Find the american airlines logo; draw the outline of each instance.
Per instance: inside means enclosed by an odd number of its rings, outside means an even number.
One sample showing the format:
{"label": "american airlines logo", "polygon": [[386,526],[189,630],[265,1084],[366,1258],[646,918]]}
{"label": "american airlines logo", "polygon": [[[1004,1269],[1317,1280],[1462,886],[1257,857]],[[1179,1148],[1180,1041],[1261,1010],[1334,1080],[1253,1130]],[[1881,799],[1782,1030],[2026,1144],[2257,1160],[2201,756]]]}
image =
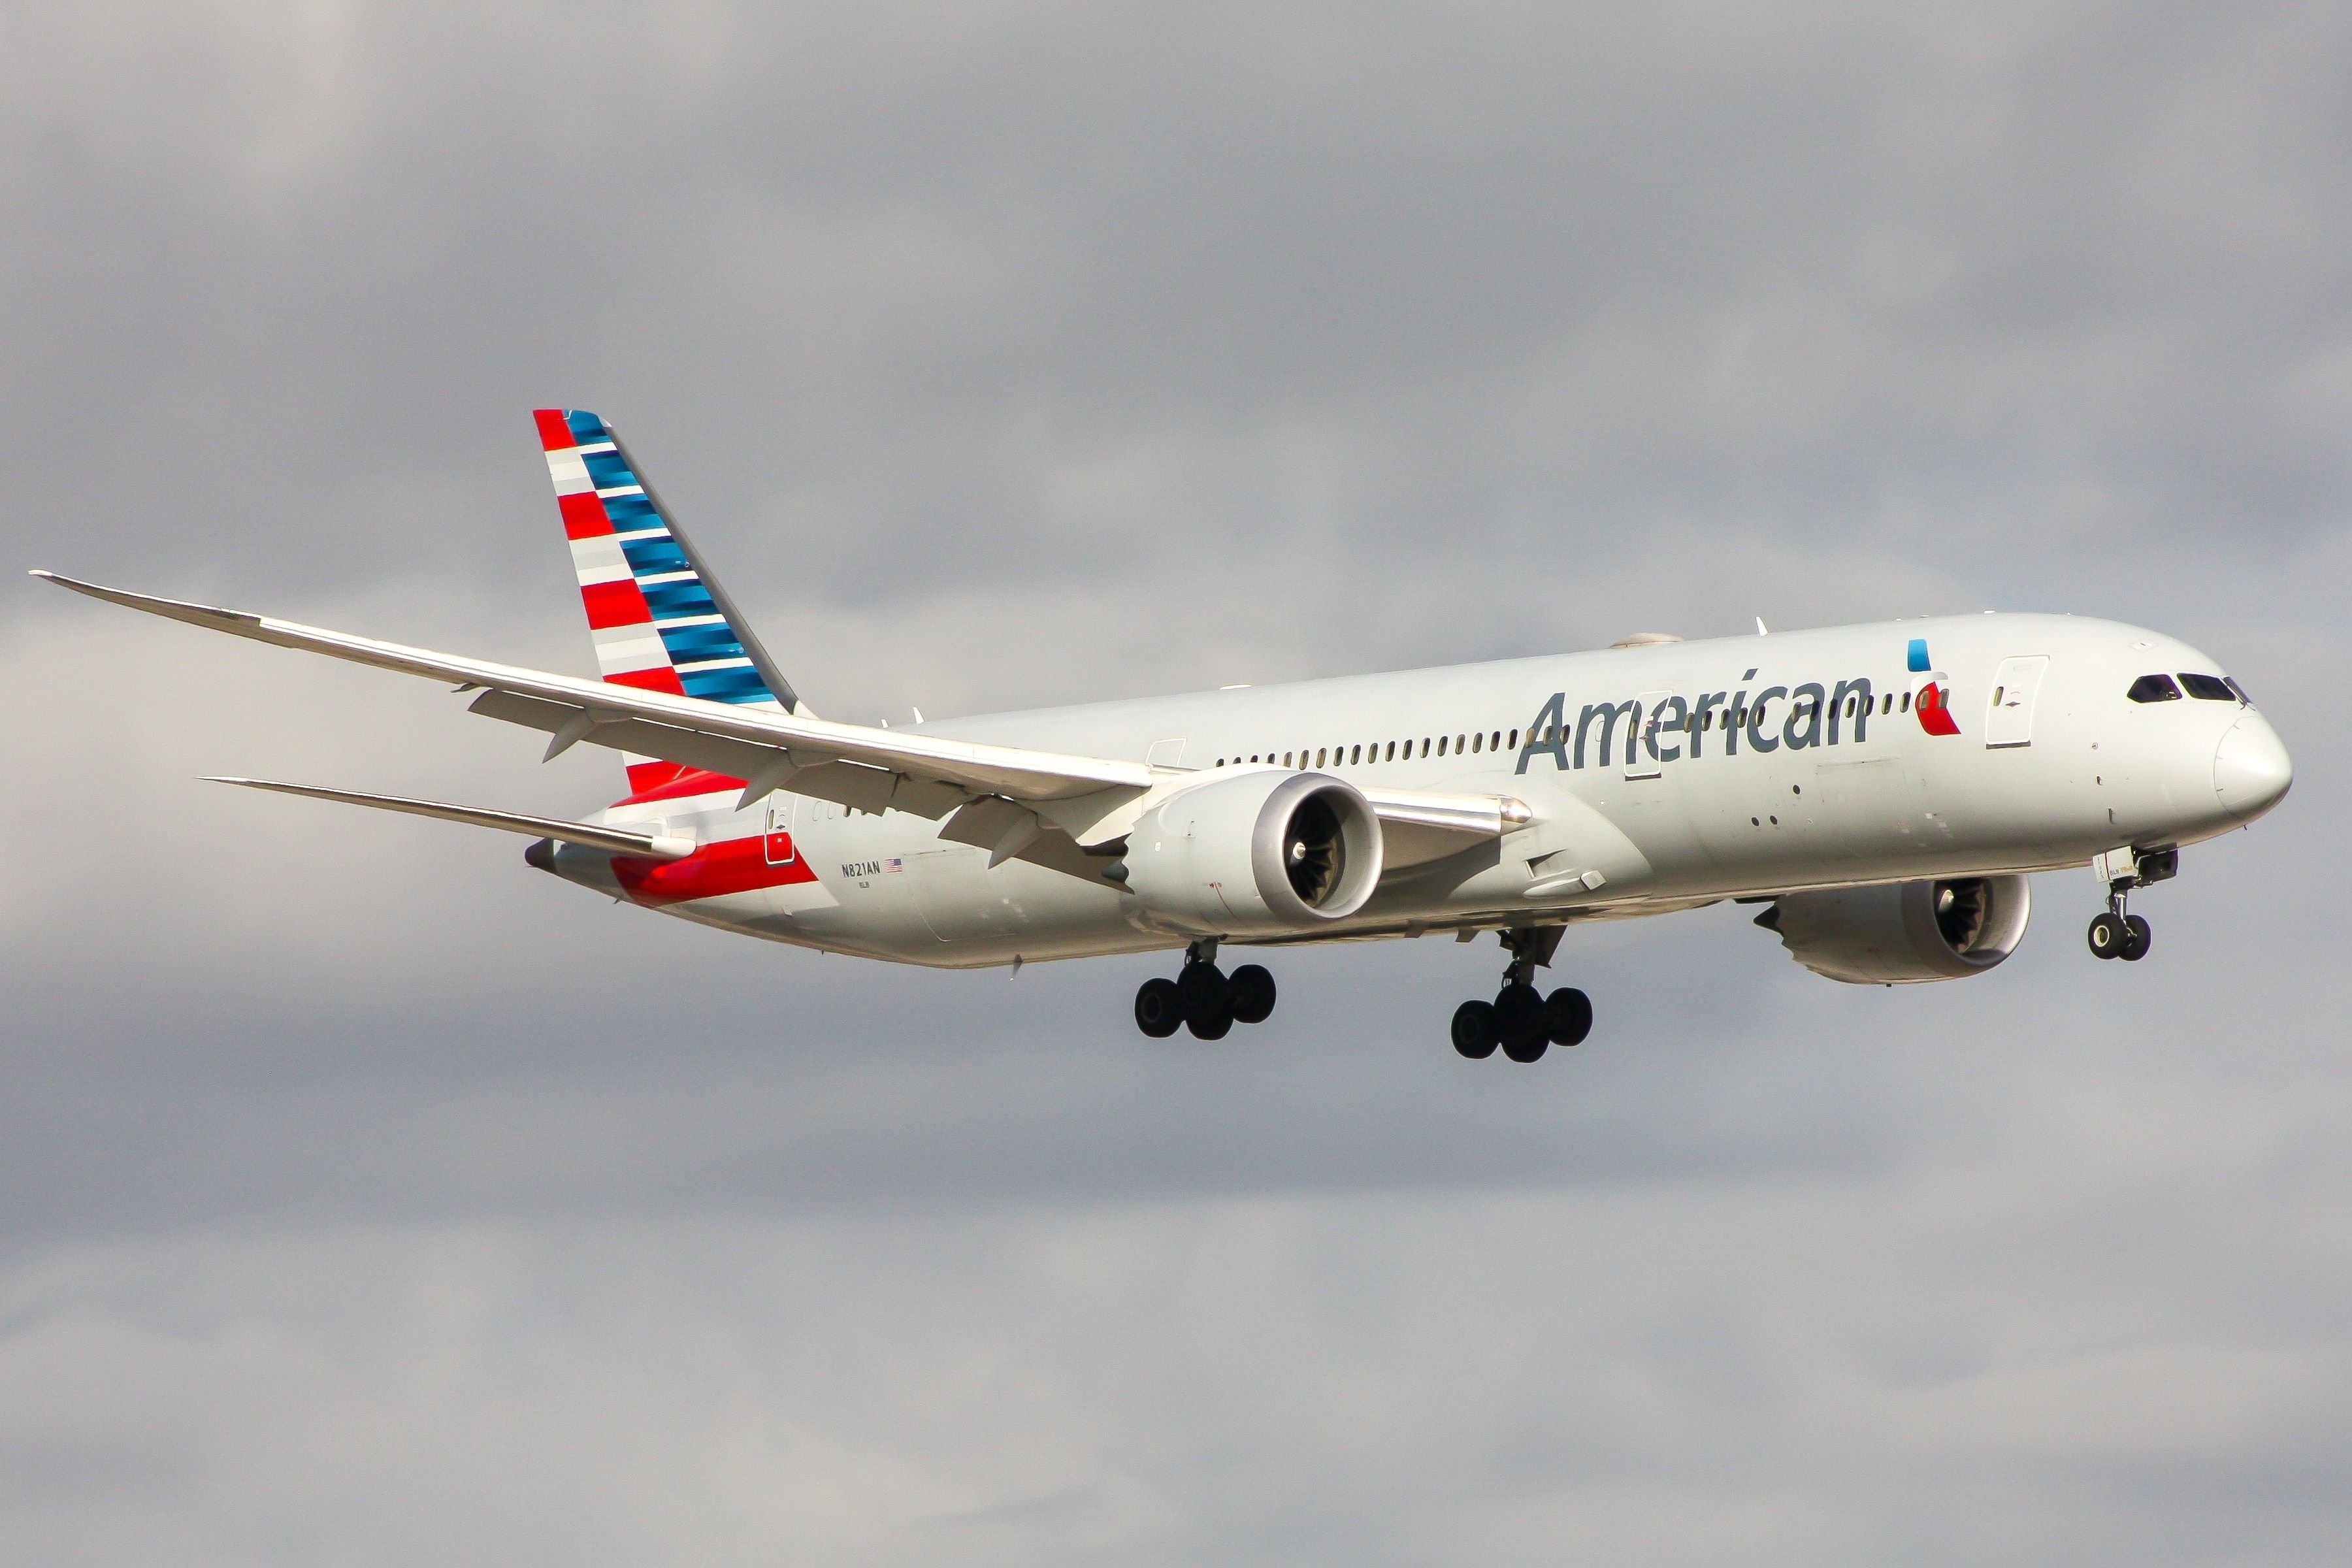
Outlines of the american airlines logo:
{"label": "american airlines logo", "polygon": [[1912,638],[1908,643],[1907,668],[1916,677],[1921,677],[1914,710],[1924,731],[1930,735],[1955,736],[1960,732],[1951,714],[1948,706],[1950,691],[1948,679],[1940,671],[1932,671],[1925,638]]}
{"label": "american airlines logo", "polygon": [[[1727,755],[1776,752],[1864,742],[1871,719],[1891,716],[1897,706],[1895,694],[1878,692],[1868,677],[1854,677],[1828,686],[1818,682],[1730,689],[1693,697],[1667,693],[1643,698],[1583,705],[1571,723],[1565,692],[1552,693],[1528,730],[1514,773],[1526,773],[1534,757],[1549,756],[1559,770],[1667,763],[1703,756],[1712,737]],[[1925,638],[1909,643],[1907,665],[1915,679],[1899,701],[1929,735],[1959,734],[1949,710],[1950,686],[1945,673],[1930,669]]]}

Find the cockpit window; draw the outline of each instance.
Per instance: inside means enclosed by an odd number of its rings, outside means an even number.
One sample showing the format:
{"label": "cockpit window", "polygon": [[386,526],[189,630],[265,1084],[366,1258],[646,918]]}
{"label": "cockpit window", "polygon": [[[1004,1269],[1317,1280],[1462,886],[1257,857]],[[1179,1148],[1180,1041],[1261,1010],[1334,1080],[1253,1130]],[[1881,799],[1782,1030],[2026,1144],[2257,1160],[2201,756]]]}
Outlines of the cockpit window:
{"label": "cockpit window", "polygon": [[2241,684],[2233,678],[2223,678],[2227,685],[2242,703],[2250,708],[2253,706],[2251,698]]}
{"label": "cockpit window", "polygon": [[2147,703],[2179,700],[2181,693],[2170,676],[2159,673],[2143,675],[2132,683],[2126,695],[2135,702]]}
{"label": "cockpit window", "polygon": [[2203,700],[2237,701],[2237,696],[2225,680],[2214,675],[2182,672],[2179,676],[2179,682],[2190,697]]}

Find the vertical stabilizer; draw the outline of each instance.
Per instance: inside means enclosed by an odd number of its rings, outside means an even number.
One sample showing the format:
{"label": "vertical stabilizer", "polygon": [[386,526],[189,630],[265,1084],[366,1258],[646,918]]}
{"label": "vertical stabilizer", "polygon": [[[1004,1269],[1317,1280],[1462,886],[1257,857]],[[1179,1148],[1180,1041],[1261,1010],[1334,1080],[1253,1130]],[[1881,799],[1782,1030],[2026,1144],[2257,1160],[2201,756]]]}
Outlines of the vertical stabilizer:
{"label": "vertical stabilizer", "polygon": [[[806,711],[606,422],[588,411],[541,409],[534,414],[554,488],[602,676],[615,684],[754,707]],[[633,757],[627,759],[633,790],[657,787],[681,771],[671,763]]]}

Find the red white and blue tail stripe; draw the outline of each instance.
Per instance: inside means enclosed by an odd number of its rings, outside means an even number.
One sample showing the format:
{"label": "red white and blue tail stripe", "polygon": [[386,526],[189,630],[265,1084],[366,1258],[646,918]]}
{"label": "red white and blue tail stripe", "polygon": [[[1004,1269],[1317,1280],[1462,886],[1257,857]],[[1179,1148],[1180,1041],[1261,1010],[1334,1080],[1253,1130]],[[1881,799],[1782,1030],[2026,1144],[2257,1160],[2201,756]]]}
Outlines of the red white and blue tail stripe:
{"label": "red white and blue tail stripe", "polygon": [[[804,710],[605,422],[588,411],[541,409],[534,414],[559,505],[603,679],[614,684],[730,703],[794,711]],[[682,770],[631,757],[629,772],[635,789]]]}
{"label": "red white and blue tail stripe", "polygon": [[584,411],[538,410],[535,414],[604,679],[623,685],[745,705],[792,710],[796,699],[773,670],[607,426],[597,415]]}

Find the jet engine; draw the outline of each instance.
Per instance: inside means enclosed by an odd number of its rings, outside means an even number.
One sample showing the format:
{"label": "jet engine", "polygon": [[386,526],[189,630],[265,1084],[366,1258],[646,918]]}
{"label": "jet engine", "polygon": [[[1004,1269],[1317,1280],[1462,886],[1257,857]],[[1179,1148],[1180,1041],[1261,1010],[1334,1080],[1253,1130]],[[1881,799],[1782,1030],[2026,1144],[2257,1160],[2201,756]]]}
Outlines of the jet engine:
{"label": "jet engine", "polygon": [[2012,874],[1916,881],[1782,895],[1754,922],[1777,933],[1796,961],[1816,973],[1844,983],[1885,984],[1920,983],[1969,976],[1990,970],[2015,950],[2028,924],[2031,900],[2025,878]]}
{"label": "jet engine", "polygon": [[1300,931],[1351,915],[1368,901],[1381,876],[1383,852],[1381,824],[1372,807],[1354,787],[1328,774],[1268,771],[1248,772],[1182,789],[1145,814],[1130,830],[1124,863],[1127,888],[1139,900],[1144,919],[1154,927],[1201,936]]}

